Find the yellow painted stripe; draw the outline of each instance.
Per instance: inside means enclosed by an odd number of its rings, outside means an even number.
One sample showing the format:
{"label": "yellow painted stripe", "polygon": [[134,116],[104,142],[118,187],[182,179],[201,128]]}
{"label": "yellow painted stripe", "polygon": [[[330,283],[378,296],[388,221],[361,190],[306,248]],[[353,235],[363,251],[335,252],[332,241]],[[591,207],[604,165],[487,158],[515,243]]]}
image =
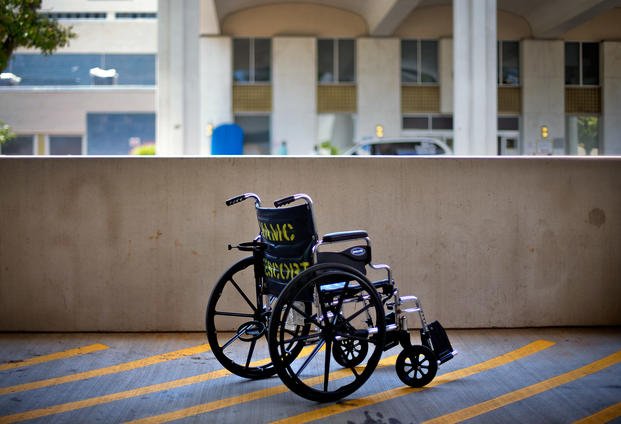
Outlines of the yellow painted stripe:
{"label": "yellow painted stripe", "polygon": [[590,416],[584,418],[573,423],[575,424],[597,424],[606,423],[611,421],[617,418],[621,417],[621,402],[606,408]]}
{"label": "yellow painted stripe", "polygon": [[152,365],[159,363],[197,354],[205,352],[209,350],[209,344],[203,344],[198,346],[188,348],[153,356],[138,360],[128,362],[107,367],[49,379],[36,381],[18,385],[0,388],[0,395],[2,395],[36,389],[92,378],[131,370]]}
{"label": "yellow painted stripe", "polygon": [[[67,403],[55,405],[48,407],[0,417],[0,424],[4,424],[18,422],[33,419],[95,406],[116,401],[145,395],[153,393],[199,383],[227,376],[231,374],[228,370],[223,369],[190,377],[170,381],[129,390]],[[251,366],[255,367],[267,364],[272,360],[266,358],[252,363]],[[299,357],[307,356],[311,351],[313,347],[306,347],[301,352]]]}
{"label": "yellow painted stripe", "polygon": [[93,344],[87,346],[71,349],[64,351],[35,357],[25,360],[6,363],[0,365],[0,371],[3,371],[18,368],[25,367],[47,362],[68,358],[91,353],[103,350],[110,348],[108,346],[101,344]]}
{"label": "yellow painted stripe", "polygon": [[[290,390],[284,385],[277,386],[219,400],[182,409],[168,413],[144,418],[129,422],[132,424],[162,423],[168,422],[185,418],[240,404],[257,400],[271,396],[288,392]],[[341,369],[330,374],[330,381],[347,377],[352,375],[350,369]],[[377,368],[394,365],[397,355],[380,360]],[[323,376],[319,376],[303,380],[308,385],[314,385],[323,382]]]}
{"label": "yellow painted stripe", "polygon": [[504,365],[553,346],[555,343],[543,340],[539,340],[518,349],[483,362],[463,369],[450,372],[441,375],[437,377],[428,385],[422,388],[401,387],[389,390],[365,397],[357,399],[347,400],[322,408],[304,413],[277,421],[278,424],[289,423],[304,423],[317,420],[341,413],[368,406],[403,396],[432,387],[447,383]]}
{"label": "yellow painted stripe", "polygon": [[587,365],[560,375],[489,400],[484,402],[425,422],[430,424],[445,423],[457,423],[483,414],[541,393],[586,376],[602,370],[617,363],[621,362],[621,351]]}

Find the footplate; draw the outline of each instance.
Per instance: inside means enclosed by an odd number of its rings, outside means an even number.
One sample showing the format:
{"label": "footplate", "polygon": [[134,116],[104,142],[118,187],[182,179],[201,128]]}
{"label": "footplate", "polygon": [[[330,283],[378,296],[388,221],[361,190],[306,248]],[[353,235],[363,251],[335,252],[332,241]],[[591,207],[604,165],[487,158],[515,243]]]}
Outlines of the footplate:
{"label": "footplate", "polygon": [[422,344],[433,350],[437,357],[439,364],[444,363],[453,358],[457,353],[457,351],[453,350],[447,335],[444,329],[438,321],[434,321],[421,330],[421,336]]}

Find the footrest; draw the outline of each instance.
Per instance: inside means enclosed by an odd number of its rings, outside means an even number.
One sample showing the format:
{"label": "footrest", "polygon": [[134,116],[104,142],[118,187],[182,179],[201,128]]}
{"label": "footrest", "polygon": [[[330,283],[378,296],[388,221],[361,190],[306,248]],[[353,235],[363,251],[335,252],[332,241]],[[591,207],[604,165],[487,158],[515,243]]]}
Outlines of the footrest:
{"label": "footrest", "polygon": [[411,296],[401,296],[399,299],[399,303],[403,306],[404,303],[409,303],[414,302],[415,306],[415,307],[404,308],[402,307],[400,311],[403,313],[414,313],[422,311],[419,305],[417,296],[413,296],[409,295]]}
{"label": "footrest", "polygon": [[426,329],[421,329],[421,339],[423,344],[433,350],[440,364],[446,362],[454,357],[458,353],[452,347],[444,329],[438,321],[434,321],[428,325]]}

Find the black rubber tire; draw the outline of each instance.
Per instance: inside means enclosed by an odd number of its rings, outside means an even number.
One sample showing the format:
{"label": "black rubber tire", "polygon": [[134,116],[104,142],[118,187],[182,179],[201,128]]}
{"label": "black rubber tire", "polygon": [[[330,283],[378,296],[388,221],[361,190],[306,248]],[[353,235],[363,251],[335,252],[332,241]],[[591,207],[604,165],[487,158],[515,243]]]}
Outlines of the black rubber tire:
{"label": "black rubber tire", "polygon": [[[341,264],[330,263],[315,265],[297,276],[287,285],[274,305],[268,333],[270,356],[278,374],[285,385],[295,393],[307,399],[319,402],[332,402],[348,396],[362,386],[376,368],[383,351],[386,330],[384,309],[377,292],[365,276],[353,268]],[[352,366],[331,372],[333,356],[332,349],[336,340],[361,340],[368,343],[368,354],[360,359],[358,367]],[[302,342],[312,346],[310,354],[291,359],[287,352],[287,345],[293,342]],[[307,333],[300,337],[293,336],[286,327],[297,320],[310,324]],[[303,312],[298,305],[305,301],[312,309]],[[337,287],[337,282],[343,282],[343,286]],[[373,328],[373,332],[367,332],[368,328]],[[325,347],[325,353],[320,351]]]}
{"label": "black rubber tire", "polygon": [[398,355],[395,366],[398,377],[406,385],[417,388],[422,387],[430,383],[436,375],[438,367],[437,358],[433,351],[425,346],[419,345],[413,345],[406,348]]}
{"label": "black rubber tire", "polygon": [[[218,361],[229,371],[244,378],[255,379],[267,378],[274,375],[276,371],[271,361],[258,365],[250,365],[254,361],[259,360],[258,354],[255,348],[261,338],[267,338],[267,328],[269,317],[269,307],[258,308],[257,303],[256,285],[254,280],[253,257],[248,257],[239,261],[223,274],[215,286],[210,297],[206,311],[206,333],[211,350]],[[219,317],[226,317],[232,320],[237,318],[239,325],[233,337],[223,343],[218,338],[218,333],[232,330],[218,328],[222,323],[217,321]],[[246,347],[243,343],[247,344],[247,355],[237,355]],[[237,302],[233,301],[229,297],[236,292]],[[224,301],[232,306],[223,306]]]}

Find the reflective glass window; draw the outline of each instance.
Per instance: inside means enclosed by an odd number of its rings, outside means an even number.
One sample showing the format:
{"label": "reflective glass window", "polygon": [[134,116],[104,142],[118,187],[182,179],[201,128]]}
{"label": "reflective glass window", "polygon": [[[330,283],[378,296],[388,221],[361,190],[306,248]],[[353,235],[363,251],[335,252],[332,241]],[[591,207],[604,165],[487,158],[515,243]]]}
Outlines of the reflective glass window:
{"label": "reflective glass window", "polygon": [[425,83],[436,83],[439,81],[438,72],[438,43],[434,40],[401,40],[401,83],[414,83],[418,84]]}
{"label": "reflective glass window", "polygon": [[77,85],[90,85],[96,82],[90,74],[90,70],[97,67],[104,69],[116,69],[118,76],[115,84],[126,85],[155,85],[156,79],[155,75],[156,59],[155,54],[70,54],[58,53],[48,56],[37,54],[24,54],[14,54],[6,72],[11,72],[21,78],[20,86],[54,86]]}
{"label": "reflective glass window", "polygon": [[432,129],[435,130],[449,130],[453,129],[453,120],[452,116],[433,116],[432,119]]}
{"label": "reflective glass window", "polygon": [[575,42],[569,42],[565,44],[565,85],[580,85],[580,47],[579,43]]}
{"label": "reflective glass window", "polygon": [[425,83],[438,83],[438,47],[436,41],[421,41],[420,47],[421,71],[421,77],[420,82]]}
{"label": "reflective glass window", "polygon": [[268,39],[254,39],[254,80],[258,82],[269,82],[271,79],[271,41]]}
{"label": "reflective glass window", "polygon": [[241,38],[233,40],[233,80],[236,82],[245,82],[249,83],[262,82],[269,82],[271,79],[271,39],[266,39]]}
{"label": "reflective glass window", "polygon": [[582,43],[582,85],[599,85],[599,43]]}
{"label": "reflective glass window", "polygon": [[87,134],[88,146],[87,151],[89,155],[125,155],[129,154],[130,150],[138,145],[145,144],[152,144],[155,140],[155,113],[87,113]]}
{"label": "reflective glass window", "polygon": [[497,126],[498,130],[503,131],[519,131],[519,117],[511,117],[506,116],[502,117],[497,117]]}
{"label": "reflective glass window", "polygon": [[600,128],[600,119],[596,116],[567,116],[566,121],[566,133],[567,143],[566,145],[567,153],[571,155],[588,156],[595,156],[600,154],[599,148]]}
{"label": "reflective glass window", "polygon": [[335,82],[334,63],[334,44],[333,40],[319,39],[317,43],[317,50],[318,82]]}
{"label": "reflective glass window", "polygon": [[270,155],[270,116],[250,115],[237,115],[235,118],[235,123],[241,127],[244,135],[243,146],[243,154],[260,155]]}
{"label": "reflective glass window", "polygon": [[78,136],[49,136],[49,155],[82,155],[82,137]]}
{"label": "reflective glass window", "polygon": [[401,81],[405,83],[414,83],[418,81],[417,62],[417,41],[413,40],[403,40],[401,43]]}
{"label": "reflective glass window", "polygon": [[425,130],[429,129],[429,116],[415,116],[413,117],[404,117],[402,121],[402,125],[403,129],[414,129]]}
{"label": "reflective glass window", "polygon": [[355,47],[354,40],[338,40],[338,53],[339,61],[338,78],[339,82],[355,82]]}
{"label": "reflective glass window", "polygon": [[355,71],[355,41],[350,39],[319,39],[317,42],[317,74],[318,82],[323,83],[339,82],[344,83],[355,82],[356,78]]}
{"label": "reflective glass window", "polygon": [[5,143],[0,146],[0,152],[4,155],[34,155],[34,137],[31,135],[19,135]]}
{"label": "reflective glass window", "polygon": [[519,60],[519,42],[515,41],[501,41],[499,51],[500,71],[501,85],[520,85]]}
{"label": "reflective glass window", "polygon": [[251,79],[250,70],[251,72],[250,61],[250,39],[233,39],[233,80],[237,82],[249,82]]}

